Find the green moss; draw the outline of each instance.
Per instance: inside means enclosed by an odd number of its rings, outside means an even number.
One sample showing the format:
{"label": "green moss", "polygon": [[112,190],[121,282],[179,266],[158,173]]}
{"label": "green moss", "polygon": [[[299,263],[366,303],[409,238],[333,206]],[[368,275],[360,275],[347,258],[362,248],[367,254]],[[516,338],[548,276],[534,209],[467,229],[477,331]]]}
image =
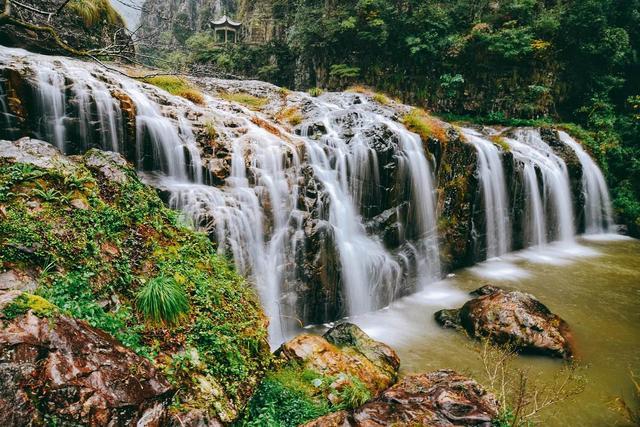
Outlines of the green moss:
{"label": "green moss", "polygon": [[292,126],[296,126],[300,124],[303,120],[303,116],[298,107],[294,106],[290,106],[282,109],[276,116],[276,120],[290,124]]}
{"label": "green moss", "polygon": [[[267,324],[254,291],[233,269],[229,261],[217,255],[216,249],[205,234],[195,232],[182,226],[177,213],[166,208],[154,190],[141,183],[132,169],[125,168],[126,183],[121,184],[104,180],[99,174],[94,175],[79,162],[77,168],[44,170],[29,165],[13,164],[0,160],[0,199],[3,215],[0,224],[0,269],[28,269],[40,272],[36,294],[54,304],[64,313],[83,320],[111,334],[137,353],[154,360],[162,368],[169,369],[185,348],[194,348],[199,363],[184,366],[185,372],[174,377],[181,408],[203,408],[224,419],[232,420],[253,392],[270,362],[270,354],[267,342]],[[169,278],[184,290],[191,310],[170,331],[167,326],[147,323],[143,314],[136,309],[135,299],[142,286],[157,277]],[[220,393],[204,398],[192,383],[197,376],[219,385]],[[69,202],[74,199],[86,201],[87,209],[77,209]]]}
{"label": "green moss", "polygon": [[162,76],[156,76],[143,79],[144,82],[160,88],[174,95],[182,97],[196,104],[204,104],[205,100],[204,95],[184,78],[170,75],[164,75]]}
{"label": "green moss", "polygon": [[[372,396],[367,388],[358,378],[348,375],[328,376],[310,369],[305,369],[292,362],[267,375],[251,400],[242,420],[237,424],[243,426],[284,425],[299,425],[329,413],[345,409],[350,409],[360,406],[370,400]],[[332,396],[332,401],[327,397]]]}
{"label": "green moss", "polygon": [[511,148],[507,141],[506,141],[504,137],[497,135],[491,137],[491,141],[497,146],[504,152],[510,152]]}
{"label": "green moss", "polygon": [[268,99],[254,96],[250,94],[242,92],[237,93],[224,93],[220,97],[228,101],[238,103],[243,105],[253,110],[260,110],[268,103]]}
{"label": "green moss", "polygon": [[60,312],[59,309],[54,305],[45,299],[39,296],[26,293],[22,293],[2,310],[6,318],[13,319],[22,315],[31,310],[37,317],[50,317]]}

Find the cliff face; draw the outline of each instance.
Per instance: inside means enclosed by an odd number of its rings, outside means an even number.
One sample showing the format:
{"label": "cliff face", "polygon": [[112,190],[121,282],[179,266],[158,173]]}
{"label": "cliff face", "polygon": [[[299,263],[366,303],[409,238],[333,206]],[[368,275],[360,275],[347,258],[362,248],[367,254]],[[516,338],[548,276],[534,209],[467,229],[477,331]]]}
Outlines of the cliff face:
{"label": "cliff face", "polygon": [[178,45],[184,42],[192,35],[208,28],[208,22],[225,14],[235,17],[238,10],[236,0],[146,0],[143,5],[141,19],[141,36],[143,45],[152,47],[159,42],[165,45]]}
{"label": "cliff face", "polygon": [[242,0],[147,0],[143,3],[141,19],[142,27],[141,37],[143,46],[150,48],[163,48],[182,45],[188,38],[198,32],[207,31],[209,21],[226,15],[235,20],[243,23],[242,31],[245,40],[254,43],[265,43],[277,36],[282,35],[282,29],[276,25],[278,21],[273,14],[273,6],[270,0],[251,1]]}

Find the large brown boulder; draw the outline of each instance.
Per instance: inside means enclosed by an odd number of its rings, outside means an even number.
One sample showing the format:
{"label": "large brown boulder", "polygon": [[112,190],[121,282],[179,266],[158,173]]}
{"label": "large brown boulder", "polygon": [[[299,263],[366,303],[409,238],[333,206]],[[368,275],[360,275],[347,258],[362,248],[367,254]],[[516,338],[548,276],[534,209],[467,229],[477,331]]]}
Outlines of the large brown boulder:
{"label": "large brown boulder", "polygon": [[327,376],[346,375],[359,379],[374,397],[396,382],[400,363],[399,358],[393,349],[386,345],[370,338],[359,328],[354,324],[343,323],[328,331],[323,337],[305,334],[299,336],[282,345],[277,352],[280,358],[287,362],[293,362],[303,367]]}
{"label": "large brown boulder", "polygon": [[495,397],[475,381],[450,370],[441,370],[430,373],[407,377],[383,393],[379,398],[360,407],[351,412],[340,412],[326,416],[306,424],[305,427],[371,427],[395,425],[400,426],[475,426],[490,427],[500,411],[499,405]]}
{"label": "large brown boulder", "polygon": [[443,327],[449,327],[463,330],[473,338],[487,338],[496,344],[501,345],[506,344],[521,352],[544,354],[567,359],[573,357],[574,351],[572,335],[567,323],[552,312],[532,295],[517,291],[508,291],[492,286],[486,286],[473,292],[477,297],[464,304],[462,308],[455,310],[442,310],[434,314],[436,319]]}
{"label": "large brown boulder", "polygon": [[47,421],[56,420],[64,425],[119,426],[141,425],[158,426],[165,421],[167,405],[173,393],[172,388],[162,374],[156,370],[148,360],[133,353],[110,336],[86,323],[58,314],[54,307],[41,298],[15,291],[0,293],[0,405],[0,426],[41,424]]}

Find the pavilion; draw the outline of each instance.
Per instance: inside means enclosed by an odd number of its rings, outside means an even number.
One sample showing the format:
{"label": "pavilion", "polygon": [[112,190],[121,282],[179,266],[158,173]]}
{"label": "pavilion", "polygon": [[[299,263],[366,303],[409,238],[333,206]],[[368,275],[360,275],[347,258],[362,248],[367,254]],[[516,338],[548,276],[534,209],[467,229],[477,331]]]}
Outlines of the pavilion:
{"label": "pavilion", "polygon": [[243,23],[233,21],[225,15],[223,17],[216,20],[210,21],[210,26],[214,33],[214,40],[218,43],[235,43],[239,41],[240,31]]}

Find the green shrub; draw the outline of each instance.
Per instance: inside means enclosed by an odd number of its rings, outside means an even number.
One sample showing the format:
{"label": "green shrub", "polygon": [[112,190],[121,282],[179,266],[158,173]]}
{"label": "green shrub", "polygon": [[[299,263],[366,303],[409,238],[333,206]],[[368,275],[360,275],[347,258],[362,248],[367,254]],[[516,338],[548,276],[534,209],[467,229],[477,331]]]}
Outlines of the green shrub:
{"label": "green shrub", "polygon": [[269,375],[260,385],[250,403],[244,418],[239,424],[246,427],[277,426],[296,426],[329,413],[330,410],[326,402],[317,402],[308,397],[306,392],[298,388],[289,387],[276,377]]}
{"label": "green shrub", "polygon": [[308,94],[313,97],[317,97],[321,96],[324,92],[321,88],[316,87],[309,89]]}
{"label": "green shrub", "polygon": [[89,28],[104,20],[109,24],[114,25],[124,25],[124,21],[117,11],[112,7],[108,0],[71,0],[67,5],[67,9],[81,17],[84,23],[85,27]]}
{"label": "green shrub", "polygon": [[141,287],[136,296],[136,307],[145,317],[149,321],[156,324],[166,324],[171,325],[177,323],[178,320],[189,311],[189,305],[188,298],[184,289],[173,278],[161,277],[156,277]]}

